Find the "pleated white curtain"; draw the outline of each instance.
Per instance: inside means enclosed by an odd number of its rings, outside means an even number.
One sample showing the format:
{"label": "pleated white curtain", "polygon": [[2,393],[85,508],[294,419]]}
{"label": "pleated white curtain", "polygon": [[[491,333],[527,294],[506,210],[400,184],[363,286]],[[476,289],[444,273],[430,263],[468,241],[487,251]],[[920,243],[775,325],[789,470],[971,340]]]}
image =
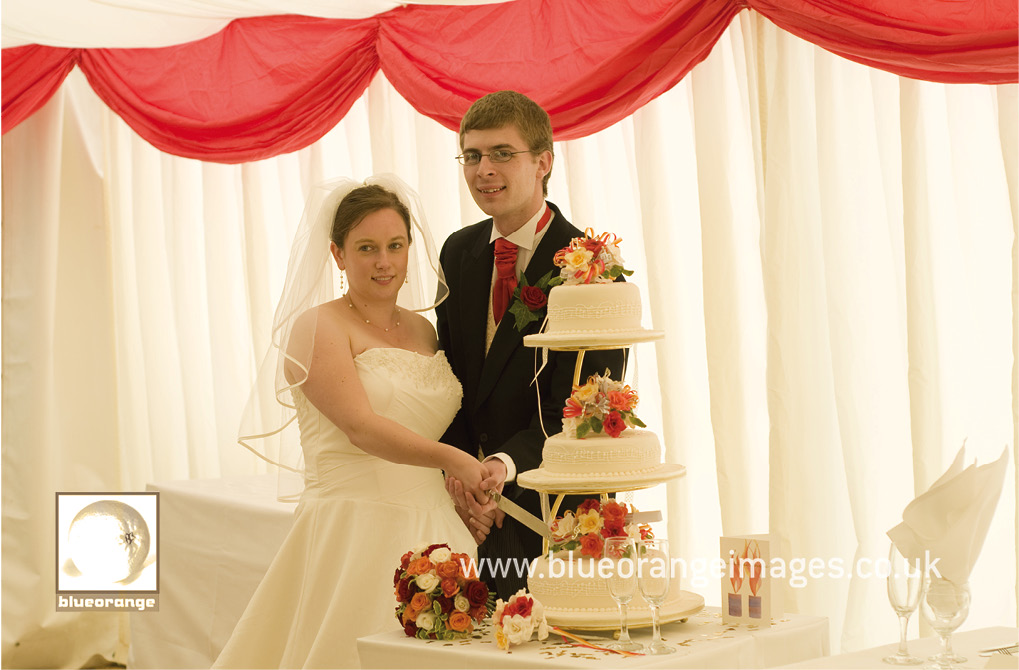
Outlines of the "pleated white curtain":
{"label": "pleated white curtain", "polygon": [[[682,585],[717,604],[720,585],[704,563],[718,556],[718,535],[771,532],[774,557],[844,563],[844,577],[803,575],[806,586],[784,589],[786,610],[829,616],[834,652],[895,641],[898,630],[880,579],[849,576],[855,559],[886,556],[886,537],[907,502],[940,475],[962,443],[982,464],[1015,447],[1017,86],[946,86],[906,80],[850,63],[783,33],[756,15],[744,13],[691,76],[628,119],[592,137],[559,145],[549,195],[578,226],[617,232],[648,304],[645,322],[668,333],[663,342],[638,346],[631,364],[642,418],[662,436],[669,460],[687,465],[686,479],[636,496],[641,507],[665,505],[668,533],[691,568]],[[163,155],[137,138],[74,73],[46,108],[3,137],[3,649],[5,664],[68,667],[127,643],[126,616],[53,614],[53,491],[142,490],[148,481],[258,473],[261,464],[235,443],[239,415],[263,351],[306,187],[327,177],[394,171],[417,187],[438,237],[482,218],[461,182],[455,134],[418,115],[380,78],[340,125],[316,145],[294,154],[240,166],[215,165]],[[1016,623],[1016,507],[1013,465],[972,583],[974,604],[966,628]]]}

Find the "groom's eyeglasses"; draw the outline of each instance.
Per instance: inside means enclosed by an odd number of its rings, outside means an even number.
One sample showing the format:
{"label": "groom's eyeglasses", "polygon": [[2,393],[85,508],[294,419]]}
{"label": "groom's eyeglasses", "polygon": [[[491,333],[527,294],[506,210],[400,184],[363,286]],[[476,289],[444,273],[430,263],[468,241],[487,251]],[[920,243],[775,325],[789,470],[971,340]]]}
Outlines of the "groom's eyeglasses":
{"label": "groom's eyeglasses", "polygon": [[513,151],[502,149],[497,149],[485,154],[475,151],[467,151],[462,154],[455,157],[460,164],[467,166],[471,166],[478,165],[483,156],[488,156],[491,162],[498,163],[504,163],[510,161],[514,155],[521,153],[529,153],[529,150]]}

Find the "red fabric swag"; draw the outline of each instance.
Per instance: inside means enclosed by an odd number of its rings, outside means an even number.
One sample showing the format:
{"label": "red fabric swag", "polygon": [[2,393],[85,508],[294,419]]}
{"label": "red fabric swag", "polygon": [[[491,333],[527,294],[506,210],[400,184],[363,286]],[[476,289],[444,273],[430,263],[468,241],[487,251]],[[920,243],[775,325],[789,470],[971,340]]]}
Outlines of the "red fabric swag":
{"label": "red fabric swag", "polygon": [[33,114],[54,94],[77,61],[81,50],[47,47],[35,45],[2,49],[2,132],[5,133]]}
{"label": "red fabric swag", "polygon": [[[729,0],[519,0],[502,4],[474,6],[409,5],[368,19],[338,20],[286,15],[238,19],[216,35],[190,43],[159,49],[60,49],[32,46],[3,49],[3,132],[19,124],[47,100],[77,62],[97,94],[141,136],[166,153],[230,164],[296,151],[320,138],[344,116],[380,68],[415,109],[454,130],[472,101],[493,90],[514,89],[529,95],[549,111],[558,140],[583,137],[621,120],[670,88],[705,57],[742,6]],[[970,0],[966,3],[909,3],[888,0],[749,0],[749,5],[782,28],[846,58],[905,76],[943,82],[1002,83],[1019,81],[1019,10],[1013,0]]]}

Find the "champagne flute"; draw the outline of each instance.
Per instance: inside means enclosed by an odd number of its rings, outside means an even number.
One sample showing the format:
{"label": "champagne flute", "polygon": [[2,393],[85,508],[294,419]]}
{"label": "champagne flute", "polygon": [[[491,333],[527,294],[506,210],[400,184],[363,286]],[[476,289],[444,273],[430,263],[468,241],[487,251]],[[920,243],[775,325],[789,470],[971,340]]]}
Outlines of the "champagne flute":
{"label": "champagne flute", "polygon": [[610,537],[605,540],[603,554],[608,572],[607,586],[610,595],[617,604],[620,614],[620,634],[618,642],[606,646],[611,649],[621,651],[640,651],[644,647],[639,643],[632,641],[629,635],[627,617],[627,606],[637,591],[637,567],[636,560],[637,548],[635,540],[629,537]]}
{"label": "champagne flute", "polygon": [[966,618],[968,614],[971,598],[968,582],[957,584],[942,577],[931,574],[925,578],[925,593],[920,602],[920,614],[941,639],[941,653],[931,658],[935,663],[934,667],[940,669],[952,668],[955,663],[965,662],[966,658],[957,656],[953,653],[951,643],[951,634]]}
{"label": "champagne flute", "polygon": [[896,546],[892,543],[889,552],[890,571],[887,580],[887,592],[889,600],[898,617],[900,626],[900,642],[896,654],[882,658],[885,663],[900,665],[917,665],[923,663],[922,659],[910,655],[907,646],[907,634],[908,620],[919,604],[923,588],[923,575],[919,565],[912,563],[900,553]]}
{"label": "champagne flute", "polygon": [[660,655],[676,653],[676,648],[666,644],[661,638],[660,625],[660,609],[668,596],[671,568],[668,541],[664,539],[650,539],[642,541],[642,553],[638,581],[641,595],[652,607],[652,641],[646,648],[645,654]]}

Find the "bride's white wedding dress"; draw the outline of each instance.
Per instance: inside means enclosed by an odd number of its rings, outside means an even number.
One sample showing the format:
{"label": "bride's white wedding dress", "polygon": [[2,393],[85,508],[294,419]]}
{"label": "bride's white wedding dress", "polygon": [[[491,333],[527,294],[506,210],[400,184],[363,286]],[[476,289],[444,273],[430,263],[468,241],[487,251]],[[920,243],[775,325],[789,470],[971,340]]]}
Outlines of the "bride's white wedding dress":
{"label": "bride's white wedding dress", "polygon": [[[403,553],[423,543],[448,543],[455,551],[476,555],[476,544],[454,510],[439,470],[392,463],[359,450],[298,391],[294,395],[305,461],[306,483],[292,528],[214,667],[248,668],[359,667],[355,638],[401,627],[396,618],[393,576]],[[369,349],[354,358],[357,372],[375,412],[431,439],[439,439],[459,408],[462,390],[442,351],[432,358],[399,348]]]}

